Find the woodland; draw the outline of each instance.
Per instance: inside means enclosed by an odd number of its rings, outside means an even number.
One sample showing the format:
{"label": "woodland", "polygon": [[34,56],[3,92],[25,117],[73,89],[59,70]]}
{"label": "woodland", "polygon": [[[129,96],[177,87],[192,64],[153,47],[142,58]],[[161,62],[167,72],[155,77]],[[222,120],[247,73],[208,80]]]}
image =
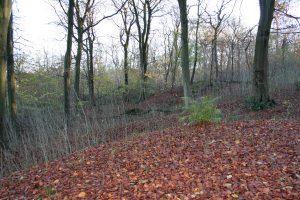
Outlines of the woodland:
{"label": "woodland", "polygon": [[[65,55],[55,55],[45,50],[38,55],[30,55],[26,50],[26,40],[18,26],[18,13],[12,0],[1,0],[0,7],[0,199],[129,199],[217,199],[252,199],[299,199],[300,193],[300,31],[299,0],[257,0],[259,20],[255,26],[250,27],[243,23],[243,18],[234,16],[234,10],[242,4],[244,0],[217,0],[213,3],[207,0],[47,0],[56,18],[55,25],[64,31]],[[109,21],[119,30],[110,46],[102,44],[100,35],[102,24]]]}

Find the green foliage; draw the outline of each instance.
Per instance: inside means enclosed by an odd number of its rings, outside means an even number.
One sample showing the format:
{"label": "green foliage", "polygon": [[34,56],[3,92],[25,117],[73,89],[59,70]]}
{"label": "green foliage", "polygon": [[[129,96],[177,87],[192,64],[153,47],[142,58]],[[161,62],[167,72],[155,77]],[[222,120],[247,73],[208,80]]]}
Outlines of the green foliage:
{"label": "green foliage", "polygon": [[201,98],[201,101],[191,101],[191,105],[190,106],[187,110],[189,114],[189,115],[183,117],[181,120],[186,121],[193,124],[196,123],[213,123],[220,122],[222,119],[222,115],[221,110],[217,108],[215,100],[217,99],[207,96]]}
{"label": "green foliage", "polygon": [[53,188],[48,186],[44,188],[45,192],[48,197],[52,196],[56,194],[56,190]]}
{"label": "green foliage", "polygon": [[40,110],[49,108],[56,109],[60,109],[62,106],[61,101],[63,98],[62,81],[64,80],[60,77],[52,75],[46,72],[37,72],[33,73],[20,73],[18,76],[17,89],[18,99],[21,105],[25,105],[26,108],[32,110],[40,109]]}
{"label": "green foliage", "polygon": [[266,109],[274,106],[275,104],[274,100],[266,101],[259,101],[253,97],[248,97],[247,99],[246,97],[245,103],[246,107],[253,111],[256,111]]}

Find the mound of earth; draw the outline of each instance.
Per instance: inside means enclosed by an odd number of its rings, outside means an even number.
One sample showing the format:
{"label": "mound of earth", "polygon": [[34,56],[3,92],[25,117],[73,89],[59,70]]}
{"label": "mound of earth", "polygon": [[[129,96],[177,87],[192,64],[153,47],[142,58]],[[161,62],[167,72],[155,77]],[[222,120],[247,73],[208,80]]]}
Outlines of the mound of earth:
{"label": "mound of earth", "polygon": [[75,153],[63,159],[36,166],[27,171],[20,171],[1,180],[0,199],[129,199],[244,199],[299,199],[300,193],[300,120],[250,120],[248,121],[239,121],[227,124],[209,125],[198,125],[190,127],[181,127],[165,129],[159,132],[154,132],[141,135],[132,138],[103,145]]}

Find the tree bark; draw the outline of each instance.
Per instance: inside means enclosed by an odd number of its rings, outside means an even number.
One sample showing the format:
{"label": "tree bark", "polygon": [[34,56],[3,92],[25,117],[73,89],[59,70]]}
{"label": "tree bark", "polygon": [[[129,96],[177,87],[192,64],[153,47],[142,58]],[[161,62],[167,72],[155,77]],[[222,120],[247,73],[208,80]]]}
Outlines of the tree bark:
{"label": "tree bark", "polygon": [[260,15],[259,24],[257,32],[256,42],[255,47],[254,64],[253,90],[255,99],[260,102],[266,102],[270,101],[269,91],[268,78],[268,47],[270,32],[271,25],[273,17],[274,10],[275,0],[260,0]]}
{"label": "tree bark", "polygon": [[191,96],[190,79],[189,60],[189,56],[188,37],[188,28],[187,9],[186,0],[178,0],[179,7],[180,11],[181,31],[181,46],[182,50],[181,55],[181,64],[183,79],[184,100],[185,107],[188,109]]}
{"label": "tree bark", "polygon": [[195,73],[198,59],[198,34],[200,23],[200,3],[198,3],[197,8],[197,15],[198,17],[196,27],[195,45],[194,52],[194,59],[193,70],[192,72],[190,84],[192,85],[194,80]]}
{"label": "tree bark", "polygon": [[1,147],[5,147],[5,110],[6,88],[6,78],[7,58],[7,37],[9,24],[11,13],[12,8],[12,4],[11,0],[2,0],[0,3],[0,143]]}
{"label": "tree bark", "polygon": [[127,45],[125,45],[123,46],[124,50],[124,81],[125,85],[128,85],[129,83],[129,77],[128,73],[129,71],[128,56],[128,42]]}
{"label": "tree bark", "polygon": [[[156,11],[154,10],[160,2],[160,1],[155,2],[155,4],[151,4],[152,1],[148,0],[147,0],[141,4],[143,4],[142,13],[140,14],[136,3],[135,0],[131,0],[131,4],[133,8],[133,11],[132,11],[135,16],[135,21],[137,28],[138,33],[139,51],[140,55],[141,83],[140,101],[146,100],[145,99],[146,83],[147,79],[146,72],[147,74],[148,60],[148,54],[149,38],[151,25],[153,14]],[[142,19],[140,21],[140,19],[141,14],[142,15]]]}
{"label": "tree bark", "polygon": [[89,54],[89,63],[88,74],[89,90],[90,102],[92,106],[95,106],[96,104],[94,92],[94,73],[93,56],[93,45],[94,41],[89,34],[88,38],[89,46],[88,50]]}
{"label": "tree bark", "polygon": [[78,27],[77,30],[78,37],[77,46],[77,52],[75,64],[75,78],[74,87],[77,97],[81,96],[80,95],[80,70],[82,54],[83,42],[83,22],[81,19],[79,14],[77,14]]}
{"label": "tree bark", "polygon": [[68,17],[68,27],[67,42],[67,46],[64,63],[64,101],[65,118],[67,127],[71,126],[70,125],[70,79],[71,63],[72,57],[71,59],[72,42],[74,19],[73,20],[74,14],[74,0],[69,0]]}
{"label": "tree bark", "polygon": [[7,40],[7,77],[8,97],[8,101],[10,117],[11,125],[14,131],[15,131],[16,127],[16,119],[17,113],[16,108],[17,110],[16,103],[16,84],[14,67],[14,63],[13,46],[13,15],[11,14],[8,31]]}

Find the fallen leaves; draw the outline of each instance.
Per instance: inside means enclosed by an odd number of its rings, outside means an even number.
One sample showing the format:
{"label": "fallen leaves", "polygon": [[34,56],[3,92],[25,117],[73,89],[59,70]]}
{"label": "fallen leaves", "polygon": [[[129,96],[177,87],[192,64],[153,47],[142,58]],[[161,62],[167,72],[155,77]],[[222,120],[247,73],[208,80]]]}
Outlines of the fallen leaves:
{"label": "fallen leaves", "polygon": [[80,192],[78,195],[79,198],[85,198],[87,196],[86,192]]}
{"label": "fallen leaves", "polygon": [[300,123],[295,121],[253,120],[254,121],[237,122],[230,124],[222,124],[215,126],[198,126],[168,129],[164,130],[162,134],[157,132],[142,135],[126,140],[103,145],[73,154],[61,160],[48,163],[47,167],[43,165],[32,168],[26,172],[18,172],[1,180],[0,199],[52,199],[176,199],[298,199],[300,192],[300,173],[299,169],[300,159],[299,152],[300,130]]}

